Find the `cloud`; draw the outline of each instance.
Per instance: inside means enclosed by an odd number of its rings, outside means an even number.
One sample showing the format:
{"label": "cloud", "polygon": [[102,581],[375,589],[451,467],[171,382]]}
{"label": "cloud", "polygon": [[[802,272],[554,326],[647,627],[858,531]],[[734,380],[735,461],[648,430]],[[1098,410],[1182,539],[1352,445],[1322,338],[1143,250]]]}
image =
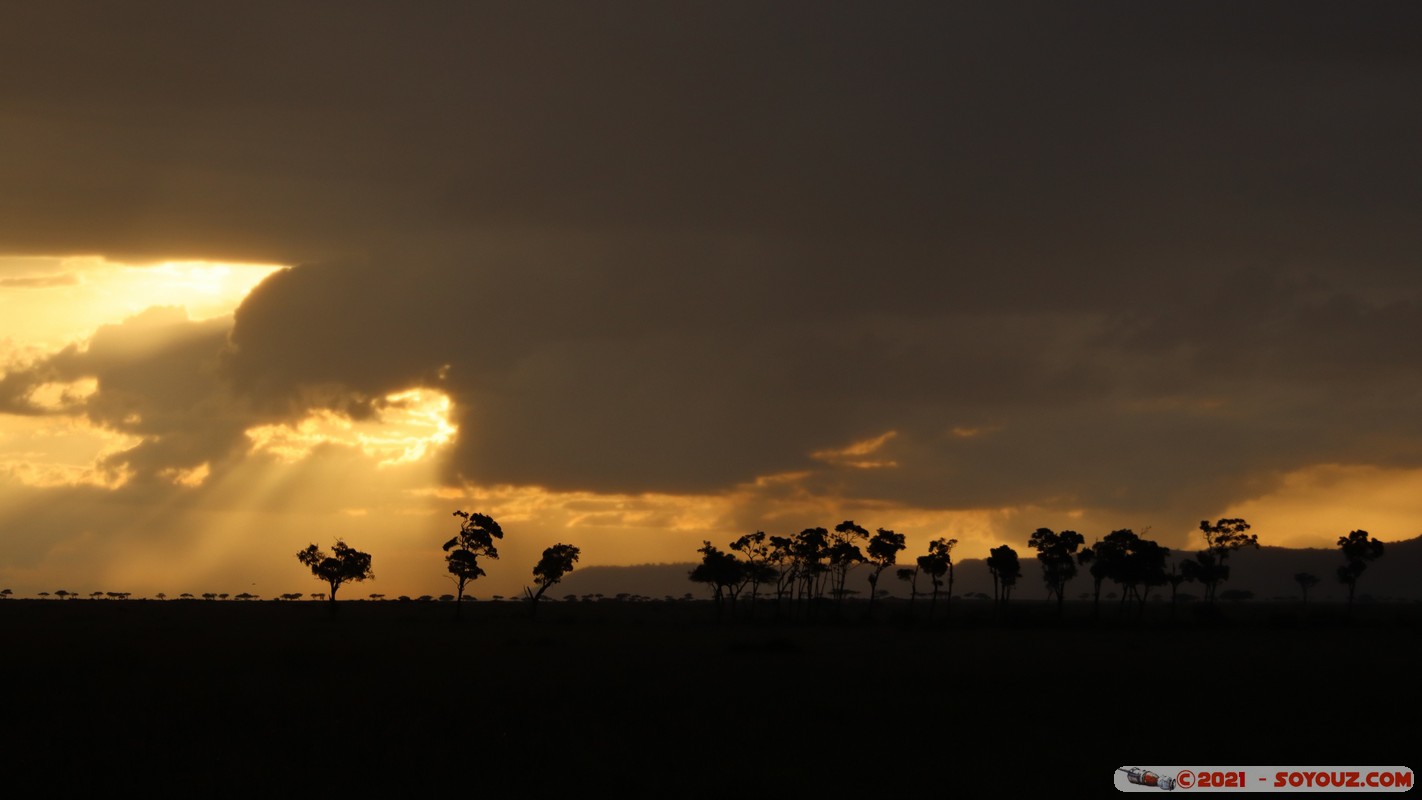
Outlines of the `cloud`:
{"label": "cloud", "polygon": [[73,274],[64,274],[49,276],[31,276],[0,278],[0,288],[48,288],[77,285],[79,281],[78,276]]}
{"label": "cloud", "polygon": [[[259,419],[224,389],[224,380],[218,373],[219,359],[226,345],[231,318],[193,322],[181,308],[154,307],[121,323],[101,326],[87,343],[73,345],[25,367],[9,371],[0,382],[4,411],[14,414],[82,414],[93,425],[140,440],[136,446],[109,456],[110,467],[133,469],[140,480],[169,468],[192,469],[230,454],[242,441],[242,431]],[[85,385],[87,395],[62,394],[59,406],[37,401],[54,386]]]}
{"label": "cloud", "polygon": [[[434,265],[398,270],[376,266],[300,267],[263,286],[238,312],[232,365],[240,387],[267,402],[359,404],[412,385],[435,385],[452,398],[460,430],[452,478],[597,491],[715,491],[768,474],[807,469],[844,491],[911,502],[965,506],[1065,502],[1075,507],[1180,508],[1218,507],[1293,465],[1345,453],[1349,459],[1413,457],[1418,431],[1405,402],[1416,382],[1409,370],[1360,368],[1359,361],[1405,359],[1415,320],[1397,307],[1412,300],[1371,300],[1340,286],[1320,283],[1312,293],[1260,293],[1259,309],[1195,308],[1192,295],[1151,312],[963,313],[954,309],[893,316],[871,304],[841,303],[820,322],[791,303],[786,316],[764,307],[755,292],[723,282],[710,266],[670,278],[653,293],[664,302],[630,300],[620,261],[570,257],[579,279],[577,292],[535,290],[545,277],[493,265],[463,272]],[[876,476],[842,474],[824,455],[887,430],[898,434],[880,443],[874,459],[899,465]],[[312,386],[334,387],[341,400],[324,399]],[[304,327],[317,332],[294,341],[287,332]],[[1237,278],[1215,284],[1221,293]]]}

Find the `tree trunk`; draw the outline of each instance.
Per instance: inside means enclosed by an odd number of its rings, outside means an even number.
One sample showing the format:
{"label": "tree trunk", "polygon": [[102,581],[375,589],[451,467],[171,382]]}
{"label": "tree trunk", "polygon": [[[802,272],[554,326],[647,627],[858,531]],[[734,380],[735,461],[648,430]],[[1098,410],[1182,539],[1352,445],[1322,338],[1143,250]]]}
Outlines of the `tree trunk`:
{"label": "tree trunk", "polygon": [[951,602],[953,594],[954,580],[954,570],[951,561],[948,565],[947,576],[947,593],[945,603],[945,613],[951,615]]}
{"label": "tree trunk", "polygon": [[539,601],[542,595],[548,587],[548,583],[540,586],[536,593],[529,593],[527,589],[524,589],[529,598],[530,608],[530,617],[535,619]]}

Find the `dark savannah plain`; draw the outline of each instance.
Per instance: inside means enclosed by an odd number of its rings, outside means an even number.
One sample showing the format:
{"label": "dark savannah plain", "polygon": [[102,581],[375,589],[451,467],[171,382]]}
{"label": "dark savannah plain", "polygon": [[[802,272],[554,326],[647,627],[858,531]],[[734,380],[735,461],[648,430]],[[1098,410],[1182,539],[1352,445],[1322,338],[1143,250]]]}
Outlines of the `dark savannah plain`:
{"label": "dark savannah plain", "polygon": [[300,786],[424,794],[450,782],[503,795],[538,788],[581,795],[585,786],[609,785],[634,795],[726,797],[745,792],[909,792],[916,796],[982,786],[1105,790],[1115,767],[1128,762],[1223,764],[1410,764],[1415,751],[1396,735],[1402,715],[1417,707],[1422,608],[1416,603],[1373,604],[1347,622],[1340,606],[1259,602],[1226,607],[1150,605],[1143,615],[1109,606],[1094,620],[1090,603],[1069,603],[1060,619],[1053,604],[1023,602],[1002,612],[958,598],[932,621],[900,599],[882,603],[869,623],[862,602],[777,614],[772,603],[719,620],[709,601],[567,602],[548,604],[532,619],[523,601],[465,603],[458,619],[450,602],[304,602],[29,600],[0,603],[9,771],[42,776],[58,790],[123,785],[224,796]]}

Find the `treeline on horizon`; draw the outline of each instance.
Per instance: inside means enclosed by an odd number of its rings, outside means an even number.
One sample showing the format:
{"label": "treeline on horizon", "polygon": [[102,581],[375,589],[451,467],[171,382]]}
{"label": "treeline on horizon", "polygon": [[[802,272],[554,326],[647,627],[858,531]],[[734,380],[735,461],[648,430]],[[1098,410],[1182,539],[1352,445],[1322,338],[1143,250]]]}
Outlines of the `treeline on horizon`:
{"label": "treeline on horizon", "polygon": [[[861,567],[867,569],[867,618],[874,618],[876,602],[891,594],[879,584],[887,571],[907,586],[909,613],[924,595],[928,620],[937,616],[941,596],[945,615],[954,596],[956,538],[938,538],[928,542],[927,551],[899,566],[906,544],[906,535],[879,527],[874,533],[847,519],[832,528],[807,528],[792,536],[775,536],[759,531],[736,538],[724,551],[706,540],[698,551],[702,560],[686,574],[689,580],[707,587],[718,618],[737,615],[738,600],[754,614],[757,606],[770,602],[777,617],[804,618],[827,614],[843,616],[846,601],[862,602],[850,584],[850,575]],[[1200,583],[1206,603],[1213,609],[1216,598],[1242,600],[1250,593],[1218,590],[1230,577],[1229,555],[1243,548],[1259,548],[1258,538],[1242,518],[1200,521],[1205,547],[1176,562],[1170,549],[1128,528],[1112,531],[1089,546],[1080,532],[1037,528],[1025,542],[1035,552],[1049,603],[1055,601],[1057,615],[1063,614],[1068,584],[1083,570],[1091,582],[1092,616],[1098,616],[1104,583],[1115,583],[1120,591],[1106,594],[1123,608],[1133,602],[1142,614],[1153,589],[1169,587],[1172,617],[1184,582]],[[462,521],[459,532],[443,544],[445,568],[457,591],[437,597],[455,603],[457,617],[470,584],[486,574],[481,561],[499,559],[496,541],[504,538],[501,526],[487,514],[455,510]],[[313,544],[297,553],[298,561],[329,587],[329,592],[312,592],[309,599],[334,601],[344,584],[373,579],[372,556],[337,540],[329,554]],[[1334,577],[1348,589],[1347,606],[1351,616],[1357,585],[1369,563],[1383,556],[1384,545],[1362,530],[1354,530],[1336,541],[1342,559]],[[581,553],[577,546],[559,543],[546,549],[532,571],[534,584],[522,592],[531,614],[536,614],[540,598],[572,570]],[[1021,557],[1011,545],[1000,545],[984,561],[992,580],[993,594],[970,593],[967,598],[991,599],[995,614],[1005,610],[1024,572]],[[178,600],[260,600],[260,594],[180,593]],[[1300,571],[1293,576],[1307,605],[1309,590],[1322,580],[1315,574]],[[89,592],[89,599],[128,600],[130,592]],[[42,598],[76,599],[83,594],[62,589],[37,595]],[[284,593],[271,599],[296,602],[308,596],[301,593]],[[641,595],[618,592],[615,600],[651,600]],[[691,592],[679,598],[668,594],[666,600],[692,600]],[[370,593],[369,600],[386,600],[384,593]],[[0,599],[10,599],[14,592],[0,589]],[[591,593],[581,599],[605,599],[602,593]],[[414,600],[429,602],[437,598],[423,594]],[[155,599],[170,599],[160,591]]]}
{"label": "treeline on horizon", "polygon": [[[708,586],[719,614],[735,611],[738,598],[747,591],[753,608],[763,587],[774,596],[777,614],[783,604],[795,609],[811,609],[828,601],[841,611],[846,597],[858,591],[847,587],[850,573],[860,566],[868,567],[868,616],[872,618],[875,601],[889,593],[878,585],[886,570],[909,585],[910,608],[921,595],[919,579],[927,579],[928,618],[934,618],[941,592],[949,603],[953,596],[956,539],[936,538],[908,566],[898,567],[899,556],[906,548],[905,535],[879,527],[874,533],[848,519],[832,528],[808,528],[793,536],[770,536],[760,531],[738,537],[725,552],[706,540],[699,550],[701,561],[690,573],[691,580]],[[1092,581],[1092,615],[1098,616],[1104,582],[1117,583],[1121,605],[1134,601],[1142,613],[1153,588],[1169,586],[1172,614],[1183,582],[1198,582],[1203,588],[1206,602],[1213,608],[1221,584],[1230,579],[1229,555],[1243,548],[1259,548],[1258,537],[1243,518],[1199,522],[1205,546],[1177,563],[1169,549],[1131,529],[1116,529],[1089,546],[1081,533],[1038,528],[1026,540],[1036,555],[1049,602],[1055,600],[1058,615],[1063,614],[1067,584],[1084,568]],[[1358,581],[1369,563],[1382,556],[1385,545],[1362,530],[1354,530],[1336,541],[1343,560],[1334,577],[1348,589],[1348,612],[1351,616]],[[1018,553],[1010,544],[992,548],[985,562],[992,580],[994,610],[1004,611],[1024,570]],[[1307,604],[1308,591],[1322,580],[1310,572],[1294,574]]]}

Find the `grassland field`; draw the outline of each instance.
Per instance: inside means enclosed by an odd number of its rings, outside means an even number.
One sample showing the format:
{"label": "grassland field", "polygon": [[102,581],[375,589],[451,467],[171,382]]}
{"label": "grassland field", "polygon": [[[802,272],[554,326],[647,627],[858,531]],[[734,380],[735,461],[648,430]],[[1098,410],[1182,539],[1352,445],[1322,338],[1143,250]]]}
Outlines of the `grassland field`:
{"label": "grassland field", "polygon": [[487,796],[585,796],[604,784],[628,796],[940,796],[989,784],[1011,790],[1109,789],[1112,769],[1123,764],[1418,764],[1412,721],[1421,700],[1422,603],[1361,605],[1347,622],[1342,606],[1247,603],[1202,613],[1151,606],[1144,617],[1109,606],[1094,620],[1089,604],[1069,603],[1062,619],[1045,603],[1021,603],[997,615],[988,604],[958,603],[934,620],[906,616],[904,603],[882,603],[872,624],[860,604],[820,609],[815,619],[776,617],[769,606],[721,620],[708,602],[548,603],[531,619],[523,603],[467,603],[456,620],[454,603],[342,601],[335,614],[322,602],[15,600],[0,603],[6,771],[67,793],[129,785],[169,794],[248,797],[286,787],[410,796],[445,795],[450,780]]}

